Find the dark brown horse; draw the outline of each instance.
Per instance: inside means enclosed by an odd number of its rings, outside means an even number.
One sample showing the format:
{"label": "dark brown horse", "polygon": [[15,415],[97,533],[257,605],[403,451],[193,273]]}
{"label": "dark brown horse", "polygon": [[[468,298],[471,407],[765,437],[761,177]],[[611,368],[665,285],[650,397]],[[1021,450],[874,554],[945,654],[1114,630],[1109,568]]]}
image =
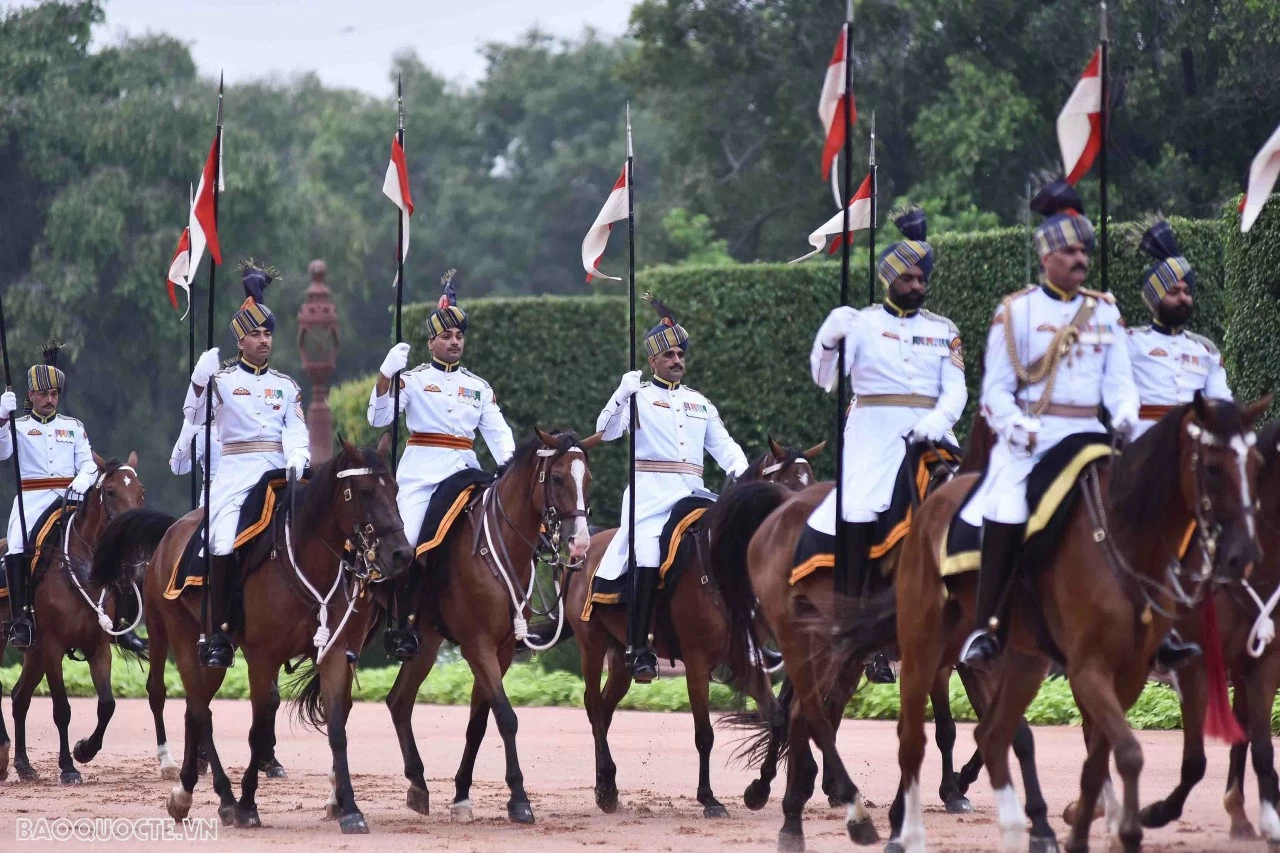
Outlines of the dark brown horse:
{"label": "dark brown horse", "polygon": [[[1260,462],[1251,446],[1250,424],[1270,401],[1243,407],[1198,397],[1193,404],[1177,407],[1111,464],[1086,467],[1057,550],[1043,565],[1027,566],[1014,594],[1008,646],[992,676],[996,690],[975,734],[996,798],[1004,850],[1020,849],[1026,823],[1009,775],[1008,752],[1024,712],[1049,669],[1049,655],[1062,658],[1088,732],[1088,754],[1082,775],[1080,804],[1066,849],[1072,853],[1088,850],[1088,830],[1113,751],[1125,789],[1116,830],[1126,852],[1140,846],[1137,779],[1142,767],[1142,751],[1124,716],[1145,685],[1151,656],[1171,625],[1176,585],[1199,586],[1199,578],[1181,578],[1176,555],[1192,522],[1214,542],[1219,576],[1238,577],[1259,554],[1253,527],[1253,494]],[[897,848],[912,853],[926,849],[918,778],[924,751],[924,700],[940,669],[950,666],[973,619],[974,582],[944,586],[940,564],[947,530],[974,482],[958,477],[925,502],[910,534],[899,566],[897,603],[887,603],[875,621],[896,620],[901,657],[900,786],[895,808],[903,811]],[[883,627],[846,621],[836,640],[833,667],[849,666]]]}
{"label": "dark brown horse", "polygon": [[[1280,597],[1280,486],[1280,423],[1272,423],[1258,433],[1258,448],[1265,462],[1258,486],[1259,514],[1258,536],[1264,559],[1242,584],[1218,589],[1214,597],[1214,609],[1221,639],[1221,655],[1234,689],[1233,710],[1247,740],[1232,746],[1224,805],[1231,819],[1230,835],[1234,840],[1252,839],[1258,837],[1244,810],[1245,759],[1250,748],[1259,791],[1258,827],[1270,845],[1280,844],[1280,785],[1275,768],[1271,729],[1274,700],[1280,684],[1280,644],[1274,641],[1273,611],[1264,613],[1272,597]],[[1178,669],[1175,675],[1183,723],[1183,755],[1179,783],[1167,797],[1144,808],[1140,816],[1145,827],[1161,827],[1180,818],[1187,797],[1205,773],[1206,718],[1211,689],[1205,666],[1210,656],[1205,635],[1205,610],[1197,609],[1181,617],[1177,626],[1182,637],[1201,643],[1206,655]],[[1198,548],[1188,556],[1200,558]]]}
{"label": "dark brown horse", "polygon": [[299,698],[309,723],[326,726],[333,760],[328,814],[338,818],[343,833],[369,831],[355,801],[348,767],[346,721],[350,708],[354,663],[379,613],[369,585],[401,575],[411,563],[413,552],[403,534],[395,503],[395,481],[382,460],[343,441],[336,457],[316,467],[308,481],[297,488],[296,517],[288,510],[277,512],[273,525],[275,540],[269,548],[249,546],[242,585],[243,621],[232,628],[248,668],[253,719],[249,735],[251,754],[237,802],[213,744],[210,702],[223,680],[226,670],[199,667],[196,644],[202,629],[199,594],[187,592],[168,600],[164,594],[176,561],[201,524],[202,511],[194,510],[167,530],[147,568],[145,601],[154,661],[163,662],[162,649],[172,649],[186,691],[185,746],[179,783],[168,796],[167,811],[176,821],[185,818],[190,810],[201,746],[209,759],[223,822],[251,828],[260,825],[255,799],[260,767],[273,748],[275,708],[272,698],[277,673],[288,660],[307,655],[315,662]]}
{"label": "dark brown horse", "polygon": [[[711,576],[704,558],[713,526],[720,517],[713,507],[691,532],[695,556],[684,568],[684,580],[665,592],[666,617],[661,621],[670,631],[654,631],[657,651],[663,657],[679,657],[684,663],[699,762],[697,797],[706,817],[727,817],[726,809],[714,796],[710,782],[710,756],[714,741],[709,704],[710,675],[717,666],[727,665],[734,683],[755,699],[765,714],[774,704],[769,677],[762,667],[759,652],[745,643],[732,644],[729,615],[722,596]],[[618,529],[598,531],[592,538],[586,569],[572,576],[566,594],[566,611],[580,650],[585,688],[585,705],[595,741],[596,803],[603,812],[613,813],[617,807],[616,767],[606,739],[616,707],[628,691],[632,680],[624,659],[626,616],[623,607],[595,605],[590,620],[583,619],[592,576]],[[810,462],[826,447],[824,442],[805,451],[783,447],[769,438],[769,451],[752,463],[738,482],[761,481],[777,483],[794,492],[814,482]],[[609,674],[602,693],[600,682],[607,656]]]}
{"label": "dark brown horse", "polygon": [[[434,556],[423,583],[419,583],[415,614],[423,642],[417,657],[403,663],[386,701],[396,728],[409,784],[407,806],[418,813],[429,814],[429,794],[411,723],[417,690],[430,672],[445,636],[457,643],[474,676],[465,750],[455,778],[455,795],[450,811],[452,819],[468,823],[473,817],[470,795],[474,765],[491,711],[504,744],[507,783],[511,792],[507,816],[514,822],[531,824],[534,820],[516,750],[517,719],[501,683],[514,655],[516,624],[523,626],[529,614],[528,598],[541,527],[557,539],[561,522],[573,523],[568,546],[571,561],[587,556],[590,473],[587,453],[601,442],[599,433],[580,441],[572,433],[552,434],[537,429],[537,436],[518,447],[494,484],[486,488],[478,505],[458,520],[442,558]],[[491,566],[485,555],[496,558]]]}
{"label": "dark brown horse", "polygon": [[[24,651],[21,675],[12,692],[15,738],[15,768],[21,781],[34,781],[40,776],[29,762],[26,747],[26,717],[32,695],[42,679],[47,678],[53,706],[53,716],[59,732],[59,763],[61,784],[80,784],[81,775],[72,762],[89,763],[101,749],[103,736],[116,706],[111,687],[111,651],[113,640],[103,623],[115,630],[122,612],[140,613],[137,587],[127,583],[99,585],[91,580],[89,571],[94,551],[106,525],[119,514],[142,505],[145,491],[136,471],[137,455],[131,452],[126,463],[98,459],[99,477],[72,512],[66,513],[35,556],[33,581],[36,645]],[[97,724],[91,736],[69,747],[70,706],[62,675],[62,657],[72,650],[78,650],[88,662],[97,697]],[[0,715],[0,781],[7,776],[9,738]],[[5,649],[4,637],[0,635],[0,655]]]}

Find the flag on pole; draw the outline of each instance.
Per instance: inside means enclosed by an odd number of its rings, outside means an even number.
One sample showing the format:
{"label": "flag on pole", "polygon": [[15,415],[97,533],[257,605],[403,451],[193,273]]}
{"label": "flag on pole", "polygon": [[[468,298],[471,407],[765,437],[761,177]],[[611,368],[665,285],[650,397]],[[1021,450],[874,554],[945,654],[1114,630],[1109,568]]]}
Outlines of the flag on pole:
{"label": "flag on pole", "polygon": [[1278,127],[1252,161],[1245,195],[1242,199],[1240,207],[1241,216],[1241,231],[1247,234],[1260,214],[1280,174],[1280,127]]}
{"label": "flag on pole", "polygon": [[587,273],[586,281],[590,282],[594,276],[620,281],[620,278],[602,273],[598,268],[598,264],[602,257],[607,244],[609,235],[615,222],[628,219],[629,192],[627,182],[627,170],[625,165],[602,209],[584,238],[582,245],[582,262]]}
{"label": "flag on pole", "polygon": [[[846,50],[848,22],[841,26],[839,39],[827,68],[819,101],[818,112],[826,134],[822,158],[823,179],[828,179],[835,160],[844,146],[846,130],[845,110]],[[856,123],[857,115],[854,99],[851,92],[848,101],[851,112],[848,122],[850,126]]]}
{"label": "flag on pole", "polygon": [[1056,127],[1066,179],[1073,187],[1089,170],[1102,147],[1102,113],[1101,46],[1095,52],[1058,117]]}
{"label": "flag on pole", "polygon": [[182,287],[187,294],[188,311],[190,307],[190,280],[192,272],[191,261],[195,260],[198,265],[198,259],[193,258],[191,250],[191,229],[188,227],[183,230],[169,268],[167,282],[168,297],[174,309],[178,311],[179,305],[176,297],[175,286]]}
{"label": "flag on pole", "polygon": [[[815,250],[789,262],[797,263],[819,254],[825,247],[828,254],[833,254],[840,248],[846,236],[841,233],[844,227],[844,211],[842,210],[809,235],[809,241]],[[855,194],[849,205],[849,226],[847,235],[850,240],[854,232],[871,228],[871,177],[869,173]],[[827,238],[835,234],[835,238],[827,247]]]}
{"label": "flag on pole", "polygon": [[[221,164],[220,135],[214,140],[207,158],[196,190],[194,203],[192,208],[190,228],[192,237],[199,231],[201,250],[206,243],[214,263],[222,264],[214,204],[214,184],[216,171],[217,188],[219,193],[225,191]],[[193,273],[198,263],[198,256],[193,252],[193,264],[189,272]]]}
{"label": "flag on pole", "polygon": [[[382,191],[397,207],[403,214],[403,242],[401,248],[401,263],[407,255],[410,241],[410,218],[414,210],[411,194],[404,150],[397,135],[393,137],[390,159],[384,180]],[[398,272],[393,285],[398,282]]]}

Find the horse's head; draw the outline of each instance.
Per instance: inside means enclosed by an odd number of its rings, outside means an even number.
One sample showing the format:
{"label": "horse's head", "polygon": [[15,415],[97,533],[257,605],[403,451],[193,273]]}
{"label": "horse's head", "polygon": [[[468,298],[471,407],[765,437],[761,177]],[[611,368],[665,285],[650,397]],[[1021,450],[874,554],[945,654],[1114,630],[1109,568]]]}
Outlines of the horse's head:
{"label": "horse's head", "polygon": [[536,450],[538,474],[533,489],[533,500],[551,524],[573,519],[573,530],[569,540],[569,559],[576,561],[585,559],[590,541],[587,519],[590,511],[589,499],[591,476],[587,452],[600,444],[603,434],[598,432],[580,441],[573,433],[552,434],[537,428],[536,434],[541,446]]}
{"label": "horse's head", "polygon": [[777,483],[793,491],[799,491],[813,484],[815,480],[810,463],[824,450],[828,442],[824,441],[804,451],[789,447],[784,448],[769,436],[768,440],[769,452],[752,468],[756,479]]}
{"label": "horse's head", "polygon": [[1215,574],[1222,580],[1235,580],[1247,575],[1261,558],[1256,526],[1257,486],[1263,460],[1255,445],[1254,422],[1271,404],[1271,395],[1242,406],[1229,401],[1209,399],[1198,393],[1183,415],[1179,443],[1180,485],[1183,499],[1191,509],[1206,551],[1212,560]]}
{"label": "horse's head", "polygon": [[370,568],[376,568],[384,578],[393,579],[404,574],[413,562],[414,551],[405,536],[396,501],[396,481],[381,458],[372,451],[363,451],[341,438],[339,456],[332,462],[333,482],[333,505],[337,507],[338,522]]}
{"label": "horse's head", "polygon": [[145,489],[137,472],[138,458],[136,452],[131,452],[124,464],[116,460],[103,460],[95,454],[95,460],[100,473],[94,485],[85,495],[83,501],[87,511],[91,511],[95,508],[102,513],[102,523],[106,525],[125,512],[142,507],[145,501]]}

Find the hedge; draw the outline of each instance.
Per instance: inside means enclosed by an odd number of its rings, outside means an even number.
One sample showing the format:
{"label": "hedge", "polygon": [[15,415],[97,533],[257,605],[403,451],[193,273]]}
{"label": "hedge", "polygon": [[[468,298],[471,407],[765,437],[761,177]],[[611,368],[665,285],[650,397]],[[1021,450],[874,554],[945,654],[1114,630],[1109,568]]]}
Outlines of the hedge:
{"label": "hedge", "polygon": [[[807,446],[832,436],[834,425],[833,401],[809,379],[808,355],[814,332],[839,295],[839,265],[830,261],[793,265],[771,264],[652,268],[638,275],[638,290],[652,290],[671,306],[692,336],[687,383],[707,394],[750,458],[763,453],[768,435],[788,444]],[[464,363],[493,385],[517,437],[528,437],[534,425],[566,427],[588,434],[626,367],[626,296],[594,296],[470,300],[464,306],[473,318]],[[960,427],[963,434],[978,397],[982,355],[992,312],[1002,297],[1026,284],[1027,233],[1021,228],[980,233],[941,235],[933,241],[939,258],[931,282],[929,308],[956,321],[965,344],[970,403]],[[1271,298],[1267,283],[1224,276],[1224,232],[1232,230],[1230,217],[1220,221],[1171,220],[1183,249],[1198,273],[1196,329],[1216,340],[1224,339],[1224,284],[1244,288],[1246,298],[1231,300],[1237,327],[1249,327],[1226,340],[1249,351],[1228,357],[1233,380],[1247,391],[1269,386],[1276,359],[1262,343],[1267,336],[1252,329],[1253,318],[1268,311],[1280,331],[1274,299],[1263,310],[1257,303]],[[1150,321],[1140,298],[1140,278],[1148,262],[1125,238],[1126,224],[1111,227],[1109,279],[1125,316],[1135,325]],[[594,517],[599,525],[616,521],[625,475],[625,442],[621,441],[592,455]],[[338,431],[370,441],[377,437],[364,419],[372,378],[337,386],[331,399]],[[405,324],[416,361],[427,357],[423,326],[430,305],[406,307]],[[1251,251],[1251,269],[1271,269],[1251,247],[1265,243],[1277,226],[1275,216],[1263,220],[1240,251]],[[851,290],[856,304],[865,304],[867,271],[857,270]],[[819,477],[834,474],[834,455],[827,452],[816,467]],[[642,330],[654,323],[653,310],[641,303],[638,313]],[[708,486],[716,489],[721,476],[709,472]],[[1098,285],[1095,264],[1088,286]],[[1280,243],[1269,240],[1273,260]]]}
{"label": "hedge", "polygon": [[[1241,234],[1237,198],[1224,211],[1225,327],[1224,353],[1234,392],[1239,399],[1252,399],[1276,390],[1277,371],[1280,367],[1280,284],[1280,203],[1274,201],[1264,207],[1261,215],[1248,234]],[[1270,416],[1275,417],[1280,408],[1273,405]]]}

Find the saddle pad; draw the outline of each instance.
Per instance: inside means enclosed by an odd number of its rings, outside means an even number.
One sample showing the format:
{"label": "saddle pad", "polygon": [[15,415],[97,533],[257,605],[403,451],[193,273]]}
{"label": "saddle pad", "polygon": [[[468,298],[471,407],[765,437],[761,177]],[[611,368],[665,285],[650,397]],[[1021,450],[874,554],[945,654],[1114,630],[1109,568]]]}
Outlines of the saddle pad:
{"label": "saddle pad", "polygon": [[[672,588],[677,584],[683,571],[689,549],[683,546],[696,531],[696,524],[713,504],[713,499],[695,495],[682,499],[673,506],[660,535],[660,552],[662,559],[659,568],[659,589]],[[627,574],[615,579],[609,579],[591,576],[590,590],[582,615],[582,621],[589,621],[594,604],[621,604],[627,601]]]}
{"label": "saddle pad", "polygon": [[[905,537],[910,528],[914,505],[927,497],[934,470],[939,464],[959,465],[962,451],[950,444],[938,444],[935,448],[921,442],[910,446],[900,468],[889,508],[880,514],[876,522],[874,543],[869,550],[870,560],[881,560]],[[796,583],[819,569],[835,567],[834,536],[823,534],[806,525],[796,549],[795,565],[790,576],[790,585]]]}
{"label": "saddle pad", "polygon": [[[1025,548],[1019,559],[1038,564],[1055,550],[1079,494],[1078,480],[1088,465],[1098,460],[1109,458],[1113,453],[1108,435],[1104,433],[1079,433],[1067,437],[1050,451],[1031,471],[1027,484],[1027,504],[1031,511],[1024,536]],[[980,567],[980,528],[964,523],[960,518],[960,514],[983,480],[979,478],[952,518],[940,557],[941,575],[946,577],[976,570]]]}
{"label": "saddle pad", "polygon": [[454,524],[472,499],[478,497],[477,486],[486,486],[496,480],[494,474],[477,469],[467,468],[450,476],[439,484],[431,497],[417,541],[415,556],[419,557],[436,548],[447,541]]}
{"label": "saddle pad", "polygon": [[[79,502],[68,502],[64,505],[60,500],[45,509],[30,529],[36,530],[33,544],[34,548],[30,566],[30,574],[35,575],[45,542],[52,536],[56,544],[60,538],[63,530],[62,519],[65,512],[73,512]],[[9,595],[7,574],[4,567],[0,563],[0,599],[5,599]]]}

